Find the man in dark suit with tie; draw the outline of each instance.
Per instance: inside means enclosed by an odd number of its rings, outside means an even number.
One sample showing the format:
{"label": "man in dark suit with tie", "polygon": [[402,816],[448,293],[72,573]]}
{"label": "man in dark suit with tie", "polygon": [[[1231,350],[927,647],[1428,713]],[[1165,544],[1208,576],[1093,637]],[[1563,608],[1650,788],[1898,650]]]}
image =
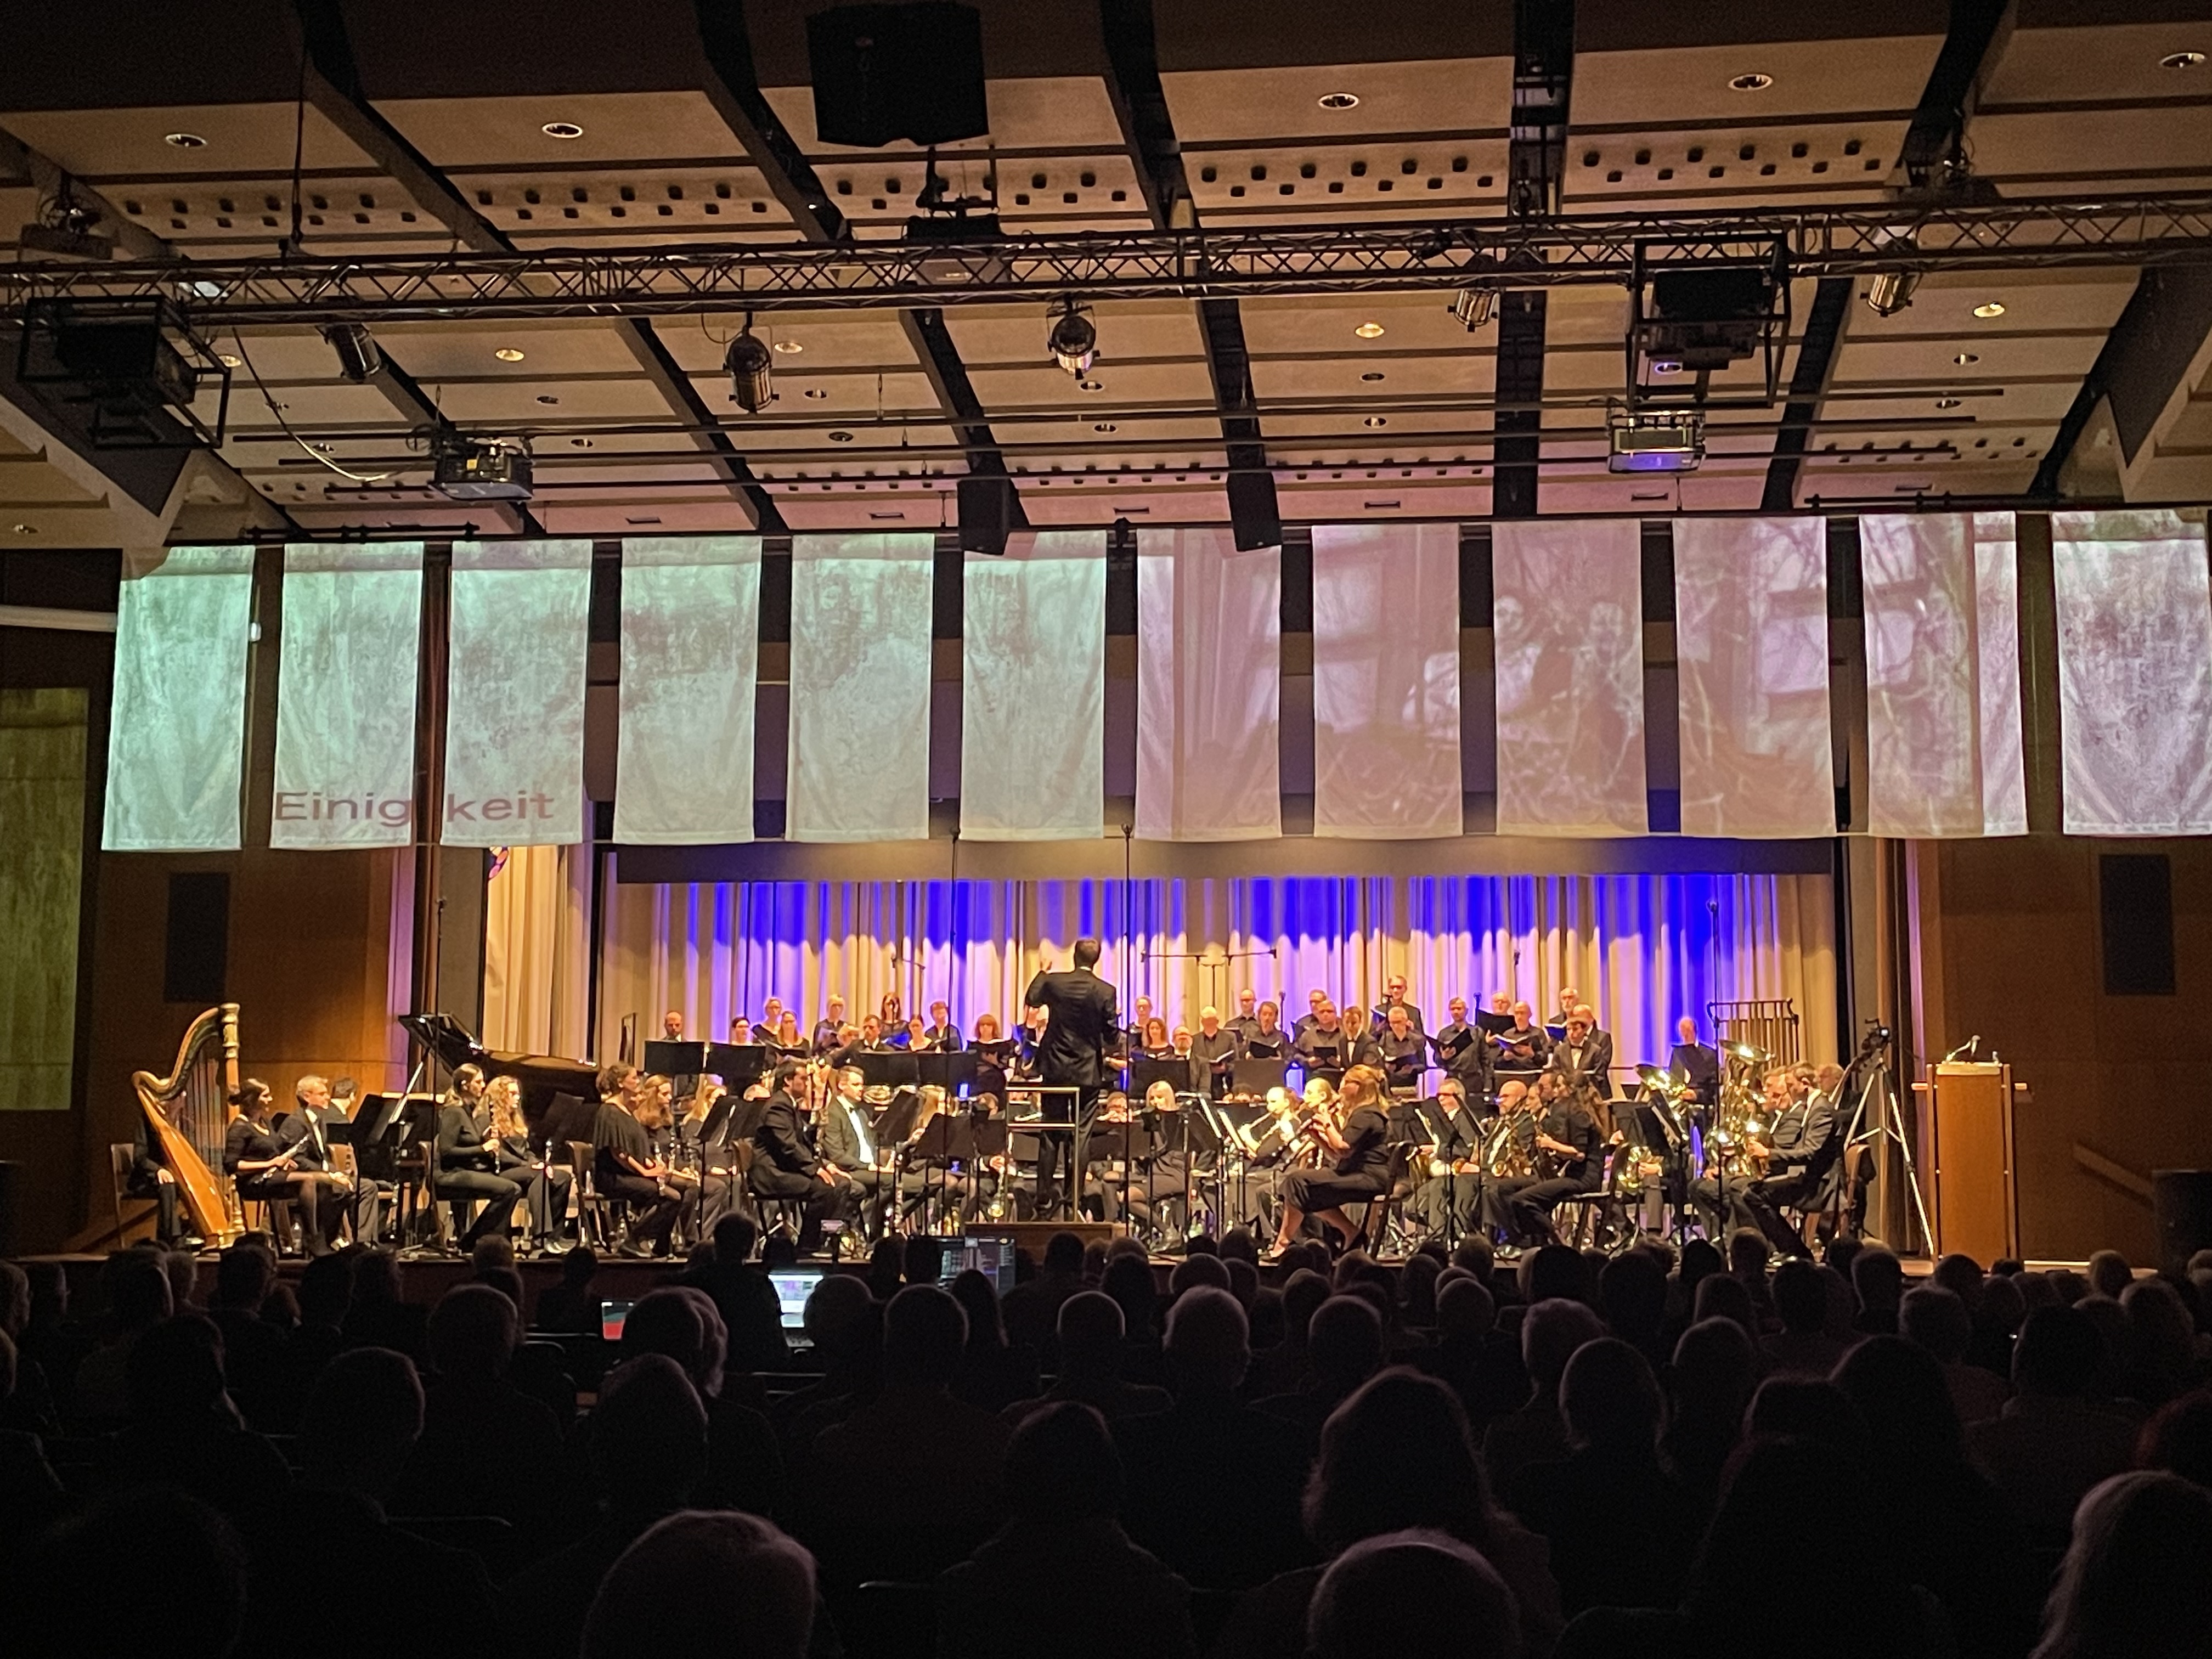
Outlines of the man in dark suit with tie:
{"label": "man in dark suit with tie", "polygon": [[758,1196],[796,1201],[804,1206],[798,1247],[803,1255],[819,1249],[823,1219],[831,1214],[848,1220],[858,1209],[859,1192],[846,1172],[818,1158],[805,1133],[804,1109],[799,1103],[802,1067],[797,1061],[779,1062],[772,1075],[770,1092],[754,1135],[755,1154],[749,1176],[750,1189]]}
{"label": "man in dark suit with tie", "polygon": [[[1024,1006],[1045,1010],[1048,1022],[1036,1046],[1036,1062],[1042,1083],[1048,1086],[1076,1089],[1077,1121],[1087,1125],[1097,1093],[1106,1082],[1104,1055],[1119,1031],[1115,989],[1094,973],[1103,949],[1096,938],[1076,941],[1071,969],[1054,973],[1044,961],[1024,993]],[[1051,1188],[1064,1146],[1061,1135],[1041,1135],[1036,1203],[1040,1215],[1051,1214],[1060,1195]],[[1070,1146],[1071,1168],[1075,1150]]]}
{"label": "man in dark suit with tie", "polygon": [[1721,1079],[1720,1058],[1716,1048],[1698,1041],[1698,1029],[1694,1018],[1686,1016],[1677,1022],[1678,1042],[1672,1052],[1668,1069],[1671,1079],[1689,1087],[1688,1103],[1710,1107],[1717,1102]]}

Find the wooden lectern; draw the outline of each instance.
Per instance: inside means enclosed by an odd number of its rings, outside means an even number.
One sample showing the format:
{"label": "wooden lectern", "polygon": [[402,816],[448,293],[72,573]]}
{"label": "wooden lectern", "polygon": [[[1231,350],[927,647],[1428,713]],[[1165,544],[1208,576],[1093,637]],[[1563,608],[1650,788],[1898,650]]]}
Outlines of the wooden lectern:
{"label": "wooden lectern", "polygon": [[2014,1166],[2014,1090],[2010,1067],[2002,1063],[1946,1062],[1931,1065],[1924,1087],[1929,1103],[1930,1197],[1936,1254],[1965,1253],[1983,1264],[2020,1255]]}

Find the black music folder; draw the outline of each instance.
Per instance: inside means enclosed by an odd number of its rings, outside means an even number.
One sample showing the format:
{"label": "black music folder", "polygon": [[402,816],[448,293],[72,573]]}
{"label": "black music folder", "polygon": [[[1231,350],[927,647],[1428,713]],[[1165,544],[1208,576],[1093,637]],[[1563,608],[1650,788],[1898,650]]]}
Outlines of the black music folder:
{"label": "black music folder", "polygon": [[643,1071],[672,1078],[697,1075],[713,1068],[705,1064],[709,1045],[703,1042],[652,1040],[643,1045]]}

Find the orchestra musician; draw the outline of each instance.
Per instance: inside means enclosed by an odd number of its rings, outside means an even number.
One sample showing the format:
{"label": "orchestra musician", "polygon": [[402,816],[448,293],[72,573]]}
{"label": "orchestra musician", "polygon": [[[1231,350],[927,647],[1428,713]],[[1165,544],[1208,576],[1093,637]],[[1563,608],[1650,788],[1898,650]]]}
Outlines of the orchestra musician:
{"label": "orchestra musician", "polygon": [[332,1185],[332,1213],[328,1220],[346,1219],[358,1241],[373,1241],[378,1235],[380,1212],[377,1184],[373,1182],[362,1183],[359,1192],[352,1174],[340,1166],[329,1125],[341,1115],[332,1110],[331,1085],[321,1075],[309,1074],[296,1080],[295,1107],[282,1124],[278,1137],[280,1145],[296,1152],[295,1168],[304,1172],[327,1175]]}
{"label": "orchestra musician", "polygon": [[477,1126],[476,1111],[486,1088],[483,1073],[474,1064],[465,1064],[455,1070],[451,1085],[439,1105],[436,1138],[437,1167],[435,1197],[452,1205],[481,1199],[481,1210],[459,1241],[465,1253],[483,1237],[506,1233],[523,1189],[518,1182],[494,1172],[495,1158]]}
{"label": "orchestra musician", "polygon": [[[692,1179],[680,1184],[689,1234],[694,1239],[706,1238],[729,1206],[734,1169],[728,1153],[728,1136],[733,1114],[727,1112],[709,1129],[714,1109],[726,1093],[724,1079],[709,1073],[697,1079],[672,1127],[673,1159]],[[790,1023],[794,1018],[787,1011],[782,1018]]]}
{"label": "orchestra musician", "polygon": [[156,1206],[156,1241],[165,1247],[193,1251],[204,1247],[204,1242],[180,1224],[180,1186],[164,1158],[161,1140],[143,1112],[139,1113],[136,1124],[131,1168],[124,1189],[127,1195],[153,1200]]}
{"label": "orchestra musician", "polygon": [[840,1170],[861,1194],[866,1228],[872,1236],[880,1236],[889,1200],[887,1158],[875,1139],[876,1116],[868,1100],[865,1078],[858,1067],[847,1067],[834,1073],[832,1090],[817,1115],[817,1143],[818,1158]]}
{"label": "orchestra musician", "polygon": [[1698,1025],[1693,1017],[1683,1016],[1677,1023],[1677,1042],[1669,1058],[1668,1074],[1674,1082],[1688,1086],[1686,1104],[1711,1107],[1717,1102],[1721,1081],[1720,1057],[1716,1048],[1698,1040]]}
{"label": "orchestra musician", "polygon": [[1546,1063],[1548,1068],[1564,1074],[1571,1090],[1587,1086],[1603,1098],[1612,1097],[1610,1070],[1613,1060],[1613,1043],[1610,1035],[1597,1030],[1594,1008],[1581,1003],[1572,1010],[1565,1024],[1565,1036],[1553,1045]]}
{"label": "orchestra musician", "polygon": [[[750,1188],[758,1196],[796,1201],[803,1206],[798,1248],[805,1255],[818,1249],[825,1218],[849,1219],[857,1207],[859,1191],[846,1173],[817,1158],[805,1133],[804,1067],[787,1060],[777,1063],[770,1077],[770,1093],[754,1136],[755,1153],[749,1176]],[[895,1008],[896,998],[886,999]]]}
{"label": "orchestra musician", "polygon": [[[1835,1100],[1814,1091],[1815,1073],[1802,1063],[1771,1068],[1762,1079],[1768,1123],[1764,1136],[1748,1136],[1744,1149],[1763,1173],[1729,1182],[1725,1216],[1730,1225],[1755,1227],[1779,1254],[1807,1257],[1814,1254],[1802,1238],[1778,1212],[1782,1206],[1806,1205],[1818,1191],[1841,1146],[1837,1136],[1840,1127]],[[1709,1235],[1718,1238],[1723,1218],[1720,1183],[1710,1174],[1692,1184],[1691,1197],[1706,1219]]]}
{"label": "orchestra musician", "polygon": [[228,1125],[222,1161],[224,1173],[233,1176],[240,1199],[267,1203],[291,1201],[300,1214],[302,1248],[309,1256],[331,1254],[323,1221],[325,1207],[334,1201],[341,1190],[337,1178],[328,1172],[301,1169],[298,1151],[283,1147],[271,1125],[272,1092],[265,1081],[247,1077],[230,1099],[240,1113]]}
{"label": "orchestra musician", "polygon": [[1540,1114],[1534,1125],[1534,1150],[1549,1159],[1553,1173],[1497,1183],[1510,1232],[1526,1248],[1555,1241],[1549,1217],[1563,1199],[1599,1190],[1602,1184],[1607,1128],[1601,1125],[1587,1091],[1571,1087],[1562,1073],[1548,1070],[1539,1079],[1534,1091]]}
{"label": "orchestra musician", "polygon": [[670,1236],[679,1216],[682,1195],[666,1185],[667,1167],[654,1158],[650,1133],[636,1115],[643,1101],[643,1078],[634,1067],[618,1062],[602,1067],[598,1078],[602,1105],[593,1121],[594,1183],[600,1195],[625,1201],[630,1207],[627,1233],[617,1246],[617,1254],[632,1257],[668,1253]]}
{"label": "orchestra musician", "polygon": [[1388,1121],[1382,1108],[1383,1079],[1372,1066],[1355,1066],[1345,1073],[1339,1089],[1335,1111],[1316,1115],[1310,1126],[1334,1161],[1329,1170],[1296,1169],[1285,1175],[1280,1189],[1282,1209],[1277,1237],[1264,1259],[1277,1261],[1287,1252],[1310,1214],[1334,1231],[1347,1246],[1358,1241],[1360,1231],[1342,1212],[1345,1203],[1372,1200],[1386,1191],[1389,1177]]}

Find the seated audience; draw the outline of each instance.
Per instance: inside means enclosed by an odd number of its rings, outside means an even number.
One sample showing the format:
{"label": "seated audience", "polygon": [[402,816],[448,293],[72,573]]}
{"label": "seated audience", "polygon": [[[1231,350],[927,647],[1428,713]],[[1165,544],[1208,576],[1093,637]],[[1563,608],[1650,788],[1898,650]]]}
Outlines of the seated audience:
{"label": "seated audience", "polygon": [[2103,1343],[2089,1318],[2077,1309],[2051,1307],[2036,1309],[2024,1322],[2012,1358],[2015,1393],[1996,1418],[1971,1424],[1966,1430],[1967,1447],[2031,1541],[2048,1548],[2063,1547],[2071,1530],[2075,1510],[2092,1486],[2130,1467],[2139,1425],[2132,1418],[2090,1397],[2104,1355]]}
{"label": "seated audience", "polygon": [[1041,1396],[1010,1404],[1000,1415],[1011,1425],[1017,1425],[1041,1406],[1069,1401],[1090,1406],[1109,1422],[1165,1411],[1173,1404],[1173,1397],[1165,1389],[1129,1382],[1120,1376],[1125,1322],[1119,1305],[1102,1293],[1084,1290],[1060,1303],[1056,1338],[1060,1371],[1052,1387]]}
{"label": "seated audience", "polygon": [[[1441,1533],[1413,1531],[1387,1534],[1355,1544],[1334,1562],[1316,1589],[1308,1620],[1305,1651],[1310,1659],[1365,1659],[1385,1654],[1395,1659],[1516,1659],[1521,1653],[1513,1597],[1490,1563],[1469,1544]],[[1437,1617],[1437,1609],[1446,1607],[1451,1616]]]}
{"label": "seated audience", "polygon": [[2073,1522],[2072,1540],[2045,1609],[2043,1637],[2033,1659],[2183,1659],[2212,1651],[2212,1493],[2178,1476],[2141,1471],[2116,1476],[2100,1484],[2082,1500]]}
{"label": "seated audience", "polygon": [[581,1659],[801,1659],[809,1653],[817,1615],[815,1565],[806,1551],[764,1519],[740,1513],[687,1510],[662,1520],[636,1540],[606,1574],[582,1631]]}
{"label": "seated audience", "polygon": [[1967,1360],[1973,1337],[1973,1323],[1968,1304],[1952,1290],[1930,1284],[1908,1291],[1899,1304],[1899,1334],[1937,1358],[1961,1423],[1969,1427],[2000,1415],[2013,1390],[2003,1378]]}
{"label": "seated audience", "polygon": [[551,1500],[562,1450],[562,1427],[550,1408],[514,1386],[507,1375],[519,1340],[519,1313],[507,1296],[487,1285],[462,1284],[446,1292],[429,1316],[426,1337],[434,1370],[426,1388],[423,1429],[389,1505],[395,1513],[413,1516],[498,1516],[522,1528],[540,1521]]}

